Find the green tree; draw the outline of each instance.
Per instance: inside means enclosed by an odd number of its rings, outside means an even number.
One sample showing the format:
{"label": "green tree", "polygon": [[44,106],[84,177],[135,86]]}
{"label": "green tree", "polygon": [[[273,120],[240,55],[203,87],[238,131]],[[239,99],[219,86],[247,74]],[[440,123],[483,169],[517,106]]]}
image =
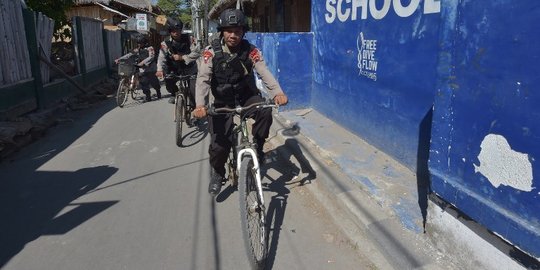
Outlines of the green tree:
{"label": "green tree", "polygon": [[[191,28],[192,14],[191,8],[192,0],[157,0],[157,4],[164,12],[166,16],[176,19],[180,19],[186,26],[186,28]],[[208,7],[208,11],[212,8],[218,0],[209,0]],[[199,0],[202,1],[204,0]]]}
{"label": "green tree", "polygon": [[[28,7],[33,10],[42,13],[55,21],[55,28],[54,34],[55,38],[62,38],[71,36],[69,29],[62,28],[70,23],[70,19],[66,17],[66,12],[74,5],[74,0],[27,0],[26,2]],[[63,31],[59,32],[60,29],[63,29]]]}

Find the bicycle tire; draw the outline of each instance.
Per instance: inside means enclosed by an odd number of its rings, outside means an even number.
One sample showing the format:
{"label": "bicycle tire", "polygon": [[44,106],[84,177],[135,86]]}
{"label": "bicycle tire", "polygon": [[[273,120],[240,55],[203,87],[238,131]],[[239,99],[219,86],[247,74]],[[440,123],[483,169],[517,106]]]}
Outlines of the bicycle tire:
{"label": "bicycle tire", "polygon": [[131,92],[131,96],[132,100],[136,100],[137,96],[136,90],[134,89],[133,89],[129,92]]}
{"label": "bicycle tire", "polygon": [[121,108],[122,108],[127,100],[127,89],[128,87],[125,82],[125,78],[122,78],[119,83],[116,95],[116,99],[117,105]]}
{"label": "bicycle tire", "polygon": [[183,123],[185,120],[185,114],[184,116],[185,109],[185,105],[183,96],[179,95],[176,99],[175,106],[175,117],[176,123],[175,121],[176,131],[176,145],[179,147],[183,146],[182,145],[182,131]]}
{"label": "bicycle tire", "polygon": [[267,246],[268,240],[267,229],[265,223],[265,207],[261,202],[255,177],[253,170],[253,158],[249,156],[242,159],[240,168],[238,185],[240,208],[242,230],[246,252],[253,269],[264,269],[268,252]]}
{"label": "bicycle tire", "polygon": [[132,100],[134,100],[135,101],[137,97],[137,84],[138,84],[136,75],[132,75],[132,77],[130,83],[130,87],[131,87],[130,91]]}

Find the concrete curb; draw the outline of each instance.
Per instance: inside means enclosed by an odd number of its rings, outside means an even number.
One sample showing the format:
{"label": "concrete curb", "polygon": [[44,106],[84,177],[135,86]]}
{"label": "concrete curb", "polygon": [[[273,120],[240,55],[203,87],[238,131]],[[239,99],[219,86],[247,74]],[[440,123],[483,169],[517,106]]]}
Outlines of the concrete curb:
{"label": "concrete curb", "polygon": [[272,128],[269,143],[279,150],[279,155],[289,160],[302,169],[302,174],[298,177],[310,179],[316,174],[312,182],[305,185],[308,189],[333,218],[335,222],[350,240],[352,245],[358,248],[359,253],[368,255],[373,264],[379,269],[459,269],[451,263],[451,259],[446,257],[431,244],[427,234],[416,234],[404,228],[396,216],[370,198],[370,194],[364,190],[347,175],[341,169],[332,159],[326,156],[324,151],[313,141],[299,132],[299,128],[280,115],[274,115],[274,124]]}
{"label": "concrete curb", "polygon": [[[304,186],[325,209],[361,254],[367,254],[378,269],[514,269],[540,269],[540,263],[504,241],[478,224],[459,213],[450,205],[446,204],[432,194],[427,202],[425,232],[419,232],[416,225],[410,222],[417,223],[417,214],[411,212],[420,211],[416,201],[420,196],[406,189],[400,188],[396,189],[393,185],[399,184],[412,185],[414,174],[398,172],[394,175],[387,175],[387,169],[398,168],[389,158],[382,165],[372,166],[366,165],[367,156],[373,156],[377,151],[359,138],[353,138],[327,119],[317,113],[309,116],[310,109],[275,114],[269,142],[283,159],[287,159],[301,169],[300,179],[313,180]],[[372,182],[362,180],[366,175]]]}

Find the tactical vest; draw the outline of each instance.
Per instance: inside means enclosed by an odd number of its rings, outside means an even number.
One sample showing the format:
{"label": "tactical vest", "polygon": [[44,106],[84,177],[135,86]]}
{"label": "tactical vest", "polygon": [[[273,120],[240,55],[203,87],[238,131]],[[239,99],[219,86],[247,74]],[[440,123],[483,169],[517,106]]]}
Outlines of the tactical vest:
{"label": "tactical vest", "polygon": [[166,57],[166,65],[170,71],[175,71],[182,75],[194,74],[197,72],[195,62],[190,62],[192,63],[186,65],[186,63],[182,61],[180,62],[172,60],[172,54],[190,55],[191,51],[190,47],[191,41],[189,35],[185,34],[181,34],[179,41],[174,40],[171,38],[165,40],[168,50]]}
{"label": "tactical vest", "polygon": [[139,62],[149,57],[149,53],[148,48],[150,47],[144,47],[146,48],[142,48],[138,50],[138,56]]}
{"label": "tactical vest", "polygon": [[212,40],[211,46],[214,52],[214,57],[212,58],[213,70],[211,89],[214,96],[217,102],[233,105],[236,97],[242,103],[250,97],[259,94],[259,90],[256,86],[253,70],[253,63],[249,56],[249,54],[255,47],[246,40],[244,40],[239,44],[240,48],[236,55],[232,55],[223,51],[220,39]]}

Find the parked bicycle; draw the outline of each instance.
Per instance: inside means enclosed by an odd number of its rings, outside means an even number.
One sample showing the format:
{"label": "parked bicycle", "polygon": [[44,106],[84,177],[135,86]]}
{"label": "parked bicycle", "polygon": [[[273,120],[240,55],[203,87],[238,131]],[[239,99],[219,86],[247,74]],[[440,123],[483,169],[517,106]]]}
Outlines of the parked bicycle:
{"label": "parked bicycle", "polygon": [[123,107],[127,101],[129,96],[135,101],[138,94],[137,91],[139,76],[138,66],[133,63],[138,63],[132,59],[127,59],[125,60],[120,60],[118,63],[118,74],[120,78],[116,96],[116,102],[119,107]]}
{"label": "parked bicycle", "polygon": [[182,134],[183,126],[192,127],[192,116],[191,114],[194,108],[194,105],[189,97],[189,80],[196,78],[196,75],[183,75],[167,74],[166,77],[169,78],[176,78],[179,80],[175,83],[178,87],[179,91],[176,92],[175,98],[174,115],[174,119],[176,130],[176,145],[180,147],[182,146]]}
{"label": "parked bicycle", "polygon": [[268,252],[268,236],[265,217],[266,212],[261,181],[260,164],[256,152],[256,144],[250,139],[247,120],[250,109],[257,110],[265,108],[276,108],[279,106],[266,102],[255,103],[244,107],[238,106],[235,108],[214,108],[212,105],[208,110],[208,115],[227,114],[232,114],[240,121],[233,121],[233,146],[228,160],[226,164],[227,174],[227,180],[234,186],[238,185],[241,218],[241,222],[246,251],[249,259],[254,269],[264,269]]}

